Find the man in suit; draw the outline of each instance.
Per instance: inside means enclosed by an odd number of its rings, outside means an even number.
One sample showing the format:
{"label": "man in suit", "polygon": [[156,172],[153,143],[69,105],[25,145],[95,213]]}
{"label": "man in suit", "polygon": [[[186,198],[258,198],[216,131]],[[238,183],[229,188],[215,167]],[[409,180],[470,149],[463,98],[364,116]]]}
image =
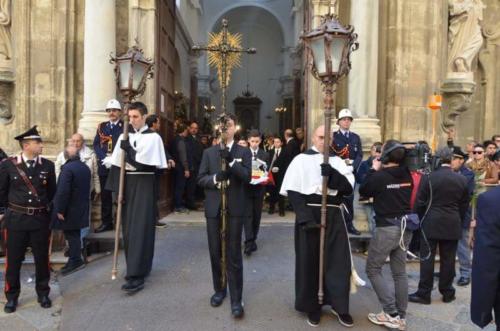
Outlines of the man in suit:
{"label": "man in suit", "polygon": [[[289,129],[286,129],[284,133],[285,143],[283,150],[284,154],[285,162],[286,167],[290,166],[289,165],[296,155],[300,154],[300,144],[299,142],[294,136],[293,130]],[[282,173],[285,173],[287,169],[283,169],[286,170]]]}
{"label": "man in suit", "polygon": [[[355,174],[362,160],[363,154],[360,136],[350,130],[353,119],[352,112],[348,109],[343,109],[339,112],[337,124],[339,125],[339,129],[333,133],[332,147],[336,155],[345,160],[345,161],[348,166],[352,166],[354,175]],[[355,228],[353,223],[354,215],[354,210],[353,206],[354,200],[354,192],[351,196],[345,197],[344,202],[348,210],[346,217],[347,228],[349,233],[356,235],[362,234]]]}
{"label": "man in suit", "polygon": [[422,178],[417,196],[415,208],[422,222],[422,230],[428,240],[428,245],[421,239],[420,246],[420,256],[425,257],[429,255],[428,259],[420,260],[420,279],[417,292],[409,295],[409,301],[416,303],[431,304],[431,293],[433,288],[434,266],[436,250],[439,245],[440,256],[439,289],[443,297],[443,302],[448,303],[455,300],[455,290],[453,286],[453,282],[455,275],[455,260],[458,242],[462,236],[462,226],[470,201],[470,196],[467,186],[466,177],[452,171],[451,164],[453,155],[448,146],[437,151],[436,155],[441,161],[441,167],[426,177]]}
{"label": "man in suit", "polygon": [[269,200],[269,214],[274,214],[275,210],[275,204],[278,202],[279,216],[285,216],[284,197],[279,194],[287,166],[286,161],[286,157],[283,151],[282,144],[282,139],[279,137],[274,137],[274,147],[271,151],[269,156],[271,161],[270,170],[274,179],[275,185],[271,186]]}
{"label": "man in suit", "polygon": [[[244,253],[248,256],[257,250],[256,241],[260,226],[263,203],[265,191],[265,186],[260,184],[251,184],[249,186],[249,193],[251,201],[251,216],[247,218],[244,228],[245,230],[245,246]],[[261,142],[261,136],[257,130],[252,130],[249,135],[248,141],[250,150],[252,154],[252,179],[254,176],[254,172],[257,177],[263,171],[262,168],[266,170],[269,165],[269,154],[259,147]]]}
{"label": "man in suit", "polygon": [[203,152],[203,147],[198,136],[199,124],[195,121],[191,121],[188,128],[188,134],[186,138],[186,145],[187,153],[191,155],[192,164],[191,175],[187,180],[186,187],[186,207],[191,210],[196,210],[196,191],[197,185],[196,181],[199,170],[200,165]]}
{"label": "man in suit", "polygon": [[27,246],[31,246],[35,262],[36,284],[36,290],[41,308],[51,308],[49,280],[50,280],[49,253],[50,231],[49,227],[50,219],[48,211],[56,190],[55,166],[53,162],[41,157],[43,146],[41,137],[35,126],[26,132],[16,137],[22,149],[22,153],[17,156],[9,158],[0,163],[0,206],[6,206],[5,210],[0,213],[0,221],[2,221],[3,234],[7,249],[5,277],[5,293],[7,301],[4,307],[4,313],[12,313],[16,311],[19,295],[21,290],[20,275],[21,266],[24,259]]}
{"label": "man in suit", "polygon": [[[225,145],[215,145],[205,150],[203,154],[198,177],[198,184],[205,189],[205,216],[207,220],[207,230],[214,289],[215,292],[209,303],[214,307],[220,306],[226,295],[226,284],[222,282],[221,249],[221,194],[220,189],[222,182],[226,183],[227,212],[226,247],[227,256],[226,261],[227,278],[231,300],[231,311],[234,318],[241,318],[244,313],[242,303],[243,271],[241,245],[242,228],[249,211],[250,199],[248,193],[248,187],[251,177],[251,168],[252,156],[250,150],[238,145],[233,138],[236,131],[236,116],[227,113],[221,120],[226,130],[226,140]],[[222,159],[227,165],[227,170],[221,170]]]}
{"label": "man in suit", "polygon": [[[462,236],[458,243],[457,251],[457,255],[459,263],[460,277],[456,284],[459,286],[467,286],[470,282],[472,262],[471,259],[471,251],[469,245],[470,229],[472,209],[470,204],[462,224]],[[452,170],[464,176],[467,181],[467,188],[470,196],[472,199],[475,187],[475,177],[473,172],[465,166],[465,160],[466,154],[457,146],[453,146],[453,158],[451,164]]]}
{"label": "man in suit", "polygon": [[69,248],[69,257],[67,262],[61,270],[61,274],[64,276],[83,268],[85,264],[82,258],[82,248],[80,235],[81,229],[88,226],[89,220],[91,181],[91,171],[85,163],[81,161],[76,146],[68,146],[65,151],[64,156],[66,163],[62,166],[57,185],[52,214],[52,229],[63,230],[66,241],[67,240]]}
{"label": "man in suit", "polygon": [[175,136],[171,146],[171,153],[176,165],[174,169],[174,209],[176,213],[188,213],[189,211],[186,207],[184,196],[186,192],[186,183],[192,175],[192,167],[193,167],[191,154],[188,150],[186,140],[188,133],[188,128],[186,124],[182,122],[177,124],[176,129],[176,136]]}
{"label": "man in suit", "polygon": [[107,102],[106,111],[110,120],[99,124],[93,143],[93,147],[98,159],[98,173],[101,189],[101,217],[102,225],[95,230],[96,233],[112,230],[113,226],[112,206],[113,204],[111,191],[105,189],[109,171],[103,164],[102,162],[106,157],[111,155],[114,149],[119,136],[123,131],[123,121],[119,118],[121,118],[122,109],[120,104],[116,99],[112,99]]}
{"label": "man in suit", "polygon": [[500,330],[500,244],[500,214],[498,211],[498,204],[500,200],[500,186],[479,195],[477,202],[477,216],[475,231],[474,258],[472,264],[471,320],[482,329],[490,324],[493,318],[492,311],[494,311],[497,330]]}

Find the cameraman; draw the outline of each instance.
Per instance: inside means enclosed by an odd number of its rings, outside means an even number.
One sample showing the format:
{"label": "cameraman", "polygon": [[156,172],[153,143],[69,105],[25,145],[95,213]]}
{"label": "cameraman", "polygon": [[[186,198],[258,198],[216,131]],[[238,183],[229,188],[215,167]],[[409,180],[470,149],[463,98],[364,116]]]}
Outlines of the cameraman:
{"label": "cameraman", "polygon": [[[360,196],[373,197],[373,205],[375,212],[376,231],[370,242],[366,267],[366,272],[382,306],[383,311],[379,313],[370,313],[367,318],[375,324],[405,331],[406,325],[405,317],[408,301],[408,281],[406,271],[406,252],[401,246],[407,247],[411,237],[411,231],[402,232],[401,221],[404,216],[411,212],[410,202],[413,185],[412,178],[409,170],[404,164],[406,151],[404,146],[397,140],[389,140],[383,145],[381,159],[374,159],[371,168],[359,189]],[[390,266],[394,283],[395,293],[390,290],[382,274],[382,268],[388,256],[390,256]]]}
{"label": "cameraman", "polygon": [[420,279],[417,291],[409,296],[409,301],[424,304],[430,304],[433,285],[434,266],[436,249],[439,245],[440,259],[439,290],[443,296],[443,302],[448,303],[455,300],[455,290],[453,286],[453,280],[455,276],[455,259],[458,242],[462,236],[462,225],[469,205],[470,195],[467,186],[467,181],[465,177],[451,170],[451,165],[453,154],[449,146],[438,150],[436,155],[440,160],[441,166],[427,177],[423,177],[417,196],[415,208],[422,221],[422,233],[428,238],[428,244],[421,241],[420,250],[420,257],[430,256],[420,262]]}

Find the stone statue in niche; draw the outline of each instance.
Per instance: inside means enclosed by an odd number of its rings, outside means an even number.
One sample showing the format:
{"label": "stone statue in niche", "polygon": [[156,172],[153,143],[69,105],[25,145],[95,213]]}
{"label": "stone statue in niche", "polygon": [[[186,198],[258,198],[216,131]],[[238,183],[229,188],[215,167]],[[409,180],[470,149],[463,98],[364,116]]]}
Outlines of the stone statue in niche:
{"label": "stone statue in niche", "polygon": [[11,26],[11,0],[0,0],[0,68],[11,68],[12,49]]}
{"label": "stone statue in niche", "polygon": [[450,17],[449,24],[449,43],[448,66],[448,72],[459,72],[466,73],[472,71],[471,66],[473,60],[478,53],[483,43],[483,38],[480,23],[483,19],[483,10],[485,6],[481,0],[448,0]]}

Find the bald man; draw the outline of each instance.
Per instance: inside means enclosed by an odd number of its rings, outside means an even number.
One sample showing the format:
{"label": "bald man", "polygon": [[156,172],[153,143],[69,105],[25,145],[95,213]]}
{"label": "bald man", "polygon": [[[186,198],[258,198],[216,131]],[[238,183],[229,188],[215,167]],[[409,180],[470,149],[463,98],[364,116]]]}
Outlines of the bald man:
{"label": "bald man", "polygon": [[341,324],[347,327],[353,327],[353,320],[349,312],[349,300],[351,269],[351,261],[348,237],[343,215],[344,211],[341,206],[344,197],[353,193],[354,177],[351,170],[341,158],[331,155],[328,163],[323,163],[324,137],[324,126],[320,126],[315,131],[312,139],[314,147],[295,157],[288,168],[282,184],[280,194],[288,197],[296,214],[295,231],[295,246],[296,260],[295,283],[296,294],[295,305],[296,310],[307,314],[308,325],[315,326],[319,325],[322,310],[322,306],[318,301],[318,294],[320,231],[322,188],[323,177],[328,176],[328,205],[326,226],[324,272],[324,300],[323,305],[331,305],[331,311]]}

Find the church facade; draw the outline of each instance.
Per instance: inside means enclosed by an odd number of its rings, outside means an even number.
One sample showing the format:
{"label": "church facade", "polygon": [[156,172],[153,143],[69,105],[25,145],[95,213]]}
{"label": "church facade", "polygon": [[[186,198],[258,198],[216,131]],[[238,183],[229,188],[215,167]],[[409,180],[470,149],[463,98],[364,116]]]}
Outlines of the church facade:
{"label": "church facade", "polygon": [[[338,86],[337,111],[347,106],[354,114],[353,130],[360,133],[366,150],[372,142],[392,138],[405,141],[428,140],[432,133],[432,114],[427,105],[429,95],[446,92],[447,80],[467,77],[471,92],[448,99],[448,108],[463,106],[457,118],[442,110],[438,115],[438,132],[442,140],[445,135],[440,124],[450,118],[455,126],[458,144],[464,145],[469,140],[481,141],[500,131],[500,3],[496,0],[327,0],[69,0],[44,0],[22,1],[0,0],[0,147],[10,153],[18,151],[13,136],[36,123],[44,137],[45,154],[52,158],[62,150],[68,137],[78,130],[89,140],[93,138],[98,123],[106,118],[104,108],[108,99],[121,97],[116,87],[113,65],[109,63],[110,56],[123,53],[135,43],[155,62],[155,77],[148,82],[145,94],[139,99],[160,116],[165,144],[171,139],[174,120],[179,116],[204,122],[214,117],[206,109],[220,109],[220,91],[215,70],[209,67],[206,55],[192,53],[191,46],[206,43],[210,32],[219,32],[222,18],[228,19],[231,33],[241,33],[243,47],[257,47],[257,54],[242,55],[241,66],[233,71],[228,92],[228,109],[244,115],[246,128],[257,127],[266,133],[276,133],[286,127],[306,127],[308,133],[322,121],[322,88],[308,72],[309,59],[299,38],[302,32],[318,25],[320,17],[330,10],[337,13],[342,23],[354,25],[361,47],[352,55],[352,71]],[[472,39],[477,49],[474,54],[459,55]],[[463,19],[470,21],[470,32],[461,25]],[[450,58],[454,56],[459,60],[450,65]],[[287,112],[277,113],[277,108],[286,108]]]}

